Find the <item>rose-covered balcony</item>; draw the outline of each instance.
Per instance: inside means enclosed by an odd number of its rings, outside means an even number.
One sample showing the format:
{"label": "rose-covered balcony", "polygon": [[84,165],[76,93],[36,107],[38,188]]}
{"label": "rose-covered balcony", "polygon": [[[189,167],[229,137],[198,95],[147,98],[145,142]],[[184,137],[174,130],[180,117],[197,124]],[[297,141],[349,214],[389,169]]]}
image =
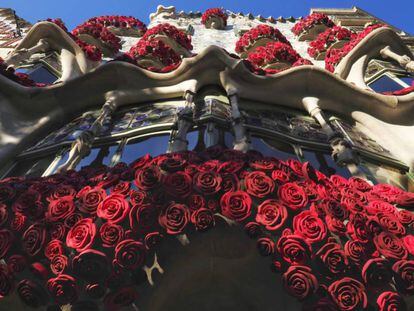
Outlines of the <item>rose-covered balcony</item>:
{"label": "rose-covered balcony", "polygon": [[319,13],[313,13],[301,19],[296,23],[292,29],[292,32],[297,36],[299,41],[314,40],[319,34],[334,26],[334,24],[327,15]]}
{"label": "rose-covered balcony", "polygon": [[226,13],[220,8],[210,8],[203,13],[201,20],[202,24],[204,24],[206,28],[210,28],[218,30],[226,29],[225,28],[227,25],[227,21],[228,17]]}

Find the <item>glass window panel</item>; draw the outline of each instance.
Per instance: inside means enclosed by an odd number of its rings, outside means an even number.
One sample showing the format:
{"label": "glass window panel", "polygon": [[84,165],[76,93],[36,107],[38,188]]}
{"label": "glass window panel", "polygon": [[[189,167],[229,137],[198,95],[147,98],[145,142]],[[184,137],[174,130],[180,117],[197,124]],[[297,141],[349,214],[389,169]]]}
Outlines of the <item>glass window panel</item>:
{"label": "glass window panel", "polygon": [[372,181],[375,183],[387,183],[398,187],[403,189],[407,189],[408,179],[406,175],[402,173],[395,169],[388,167],[364,161],[360,165],[366,168],[375,180]]}
{"label": "glass window panel", "polygon": [[111,160],[117,149],[118,145],[114,145],[110,146],[108,145],[104,145],[106,146],[101,146],[93,148],[92,149],[89,155],[84,158],[80,161],[76,167],[76,170],[80,169],[83,167],[91,165],[93,166],[108,165],[111,163]]}
{"label": "glass window panel", "polygon": [[198,131],[192,131],[187,134],[188,146],[188,150],[194,150],[198,142]]}
{"label": "glass window panel", "polygon": [[45,83],[50,84],[56,81],[57,79],[58,78],[54,75],[47,69],[43,66],[37,66],[34,70],[29,73],[29,77],[36,82],[41,83]]}
{"label": "glass window panel", "polygon": [[261,152],[263,155],[268,156],[275,157],[281,160],[286,160],[292,158],[297,158],[293,147],[289,144],[284,143],[279,141],[267,139],[266,140],[258,137],[253,136],[251,140],[251,149]]}
{"label": "glass window panel", "polygon": [[318,151],[314,151],[303,149],[302,148],[302,152],[305,160],[311,163],[313,167],[320,171],[324,174],[328,176],[335,174],[348,178],[352,176],[350,172],[346,167],[342,167],[338,166],[329,154]]}
{"label": "glass window panel", "polygon": [[398,83],[388,76],[387,75],[383,75],[378,79],[369,84],[370,87],[375,91],[379,93],[384,92],[395,91],[399,90],[403,88],[403,86]]}
{"label": "glass window panel", "polygon": [[404,82],[409,86],[414,86],[414,77],[410,76],[406,76],[408,77],[399,77],[399,79],[400,79]]}
{"label": "glass window panel", "polygon": [[138,140],[133,141],[126,144],[123,150],[121,158],[121,162],[130,163],[142,156],[148,153],[152,156],[156,156],[165,153],[167,149],[170,135],[166,134],[162,135],[154,136],[149,138]]}
{"label": "glass window panel", "polygon": [[50,165],[55,158],[55,154],[52,154],[39,159],[30,159],[26,160],[18,161],[11,171],[7,175],[8,177],[17,176],[24,176],[24,175],[32,177],[40,177],[46,170]]}
{"label": "glass window panel", "polygon": [[226,131],[224,133],[224,142],[226,147],[229,148],[233,148],[233,144],[234,138],[232,134],[230,132]]}

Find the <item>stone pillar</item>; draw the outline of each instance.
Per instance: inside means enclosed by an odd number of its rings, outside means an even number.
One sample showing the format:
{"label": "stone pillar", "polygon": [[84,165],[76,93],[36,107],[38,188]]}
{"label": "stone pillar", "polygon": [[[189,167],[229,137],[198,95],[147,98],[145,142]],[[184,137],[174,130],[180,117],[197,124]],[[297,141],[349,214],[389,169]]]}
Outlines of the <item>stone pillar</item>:
{"label": "stone pillar", "polygon": [[232,125],[234,133],[234,145],[233,149],[238,150],[243,152],[247,152],[250,148],[249,144],[249,140],[243,123],[243,119],[241,114],[239,110],[238,101],[238,97],[236,92],[228,94],[230,102],[231,108],[231,115]]}

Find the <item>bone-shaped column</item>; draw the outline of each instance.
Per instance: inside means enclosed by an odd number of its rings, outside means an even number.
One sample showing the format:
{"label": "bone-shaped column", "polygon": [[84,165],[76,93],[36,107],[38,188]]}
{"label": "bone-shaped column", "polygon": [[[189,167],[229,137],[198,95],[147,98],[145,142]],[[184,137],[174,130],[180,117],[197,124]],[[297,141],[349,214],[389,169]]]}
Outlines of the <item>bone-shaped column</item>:
{"label": "bone-shaped column", "polygon": [[185,105],[184,109],[180,111],[177,115],[177,119],[173,126],[173,132],[172,130],[168,151],[166,152],[176,152],[183,151],[187,150],[188,145],[187,134],[191,128],[193,124],[194,104],[194,93],[188,90],[185,94]]}
{"label": "bone-shaped column", "polygon": [[381,56],[385,58],[389,58],[398,62],[402,68],[403,68],[409,72],[414,72],[414,60],[409,57],[410,56],[404,55],[400,55],[396,53],[392,50],[390,46],[387,46],[380,51]]}
{"label": "bone-shaped column", "polygon": [[8,57],[4,60],[9,66],[16,67],[23,61],[28,59],[34,54],[40,52],[44,52],[50,49],[50,45],[48,41],[45,39],[40,39],[36,45],[28,49],[26,48],[22,48],[14,51],[10,53]]}
{"label": "bone-shaped column", "polygon": [[90,127],[89,129],[83,131],[78,137],[72,144],[67,161],[61,165],[58,169],[59,172],[63,172],[75,168],[78,163],[86,156],[90,153],[95,137],[99,134],[102,128],[104,120],[112,115],[118,106],[117,93],[113,92],[109,92],[107,95],[106,101],[101,110],[99,115]]}
{"label": "bone-shaped column", "polygon": [[313,118],[321,125],[322,129],[328,137],[328,141],[332,149],[332,153],[331,155],[335,162],[340,166],[346,166],[353,175],[360,175],[362,174],[358,167],[360,161],[357,153],[353,150],[351,145],[347,139],[340,133],[334,130],[330,123],[325,116],[319,106],[319,99],[315,97],[304,97],[302,100],[304,107]]}
{"label": "bone-shaped column", "polygon": [[236,92],[231,92],[233,93],[228,94],[230,100],[231,110],[231,116],[232,124],[234,135],[234,145],[233,149],[238,150],[243,152],[247,152],[250,148],[249,144],[249,140],[243,123],[243,119],[239,109],[238,101],[238,97]]}

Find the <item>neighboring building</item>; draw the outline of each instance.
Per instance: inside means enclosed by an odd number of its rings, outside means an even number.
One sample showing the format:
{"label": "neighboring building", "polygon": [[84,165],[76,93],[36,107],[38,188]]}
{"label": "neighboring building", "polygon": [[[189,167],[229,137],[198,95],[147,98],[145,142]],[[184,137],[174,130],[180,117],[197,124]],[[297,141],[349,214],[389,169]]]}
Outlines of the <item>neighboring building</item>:
{"label": "neighboring building", "polygon": [[[260,16],[216,10],[202,12],[177,12],[175,8],[159,6],[147,26],[132,17],[109,16],[92,19],[69,33],[58,19],[31,25],[17,16],[12,9],[0,9],[0,71],[0,177],[17,182],[11,177],[25,177],[29,180],[51,176],[68,176],[84,167],[95,169],[123,167],[119,163],[133,164],[138,157],[191,150],[201,153],[207,148],[219,146],[254,155],[252,150],[280,160],[295,159],[303,163],[307,162],[326,176],[337,175],[364,183],[358,190],[368,192],[372,185],[389,184],[409,192],[414,191],[414,121],[414,37],[361,9],[312,9],[307,18]],[[205,240],[195,237],[198,246],[190,246],[177,255],[169,245],[158,253],[160,262],[176,272],[156,277],[153,289],[140,285],[141,310],[275,310],[275,303],[283,310],[300,310],[301,304],[284,292],[280,284],[272,284],[274,276],[261,267],[245,268],[263,261],[250,253],[252,243],[239,241],[237,232],[231,228],[221,244],[216,241],[225,230],[220,227]],[[408,309],[413,308],[414,276],[408,290],[386,284],[381,291],[406,292]],[[402,209],[412,209],[412,196],[401,192],[390,202]],[[310,306],[317,301],[297,288],[289,292]],[[369,230],[376,234],[385,229],[381,220],[371,220],[376,215],[369,215]],[[411,235],[414,222],[405,220],[406,229],[395,234],[400,238]],[[409,260],[414,248],[411,237],[406,239],[405,259]],[[366,206],[378,197],[366,195],[358,202]],[[367,303],[374,307],[378,298],[369,292]],[[313,245],[312,254],[333,241]],[[365,300],[359,296],[354,310],[361,310]],[[348,227],[348,213],[341,221],[343,228]],[[380,251],[371,257],[390,259]],[[308,172],[307,178],[315,181],[317,177]],[[170,263],[161,258],[172,254]],[[367,261],[371,256],[361,256],[359,260]],[[344,267],[337,275],[347,275]],[[75,304],[72,310],[86,308]],[[362,270],[364,261],[355,266]],[[316,194],[307,189],[309,197]],[[152,269],[147,276],[150,284]],[[180,242],[187,244],[181,235]]]}

